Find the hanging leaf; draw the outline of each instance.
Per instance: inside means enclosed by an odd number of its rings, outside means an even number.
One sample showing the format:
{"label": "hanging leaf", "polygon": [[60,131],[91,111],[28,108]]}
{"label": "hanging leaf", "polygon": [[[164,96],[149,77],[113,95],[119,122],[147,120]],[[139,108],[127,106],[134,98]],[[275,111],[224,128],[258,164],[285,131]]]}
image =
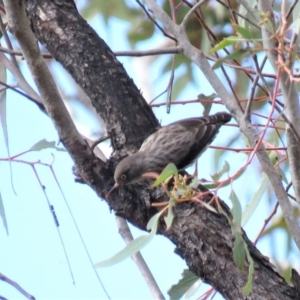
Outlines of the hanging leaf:
{"label": "hanging leaf", "polygon": [[202,280],[200,279],[198,279],[189,289],[186,293],[184,299],[190,299],[197,291],[200,287],[202,283]]}
{"label": "hanging leaf", "polygon": [[7,221],[6,217],[5,212],[4,206],[1,194],[0,192],[0,215],[2,219],[3,225],[6,231],[7,235],[9,235]]}
{"label": "hanging leaf", "polygon": [[167,226],[167,231],[171,226],[174,218],[173,207],[175,206],[175,202],[173,198],[170,198],[169,202],[168,213],[166,217],[164,217],[165,222]]}
{"label": "hanging leaf", "polygon": [[123,249],[119,252],[110,258],[96,264],[95,265],[96,268],[102,267],[106,267],[111,266],[120,262],[124,260],[139,251],[144,247],[152,240],[153,236],[151,233],[147,235],[143,235],[137,238],[131,242]]}
{"label": "hanging leaf", "polygon": [[187,269],[185,270],[184,270],[182,274],[182,278],[179,280],[177,284],[171,286],[171,287],[168,292],[170,299],[180,299],[183,295],[187,293],[190,288],[198,281],[199,281],[199,277],[197,277],[194,273]]}
{"label": "hanging leaf", "polygon": [[253,37],[250,31],[248,30],[244,27],[240,26],[236,24],[233,24],[233,27],[238,34],[239,32],[240,36],[241,36],[246,40],[250,41],[254,38]]}
{"label": "hanging leaf", "polygon": [[[244,49],[239,49],[228,55],[216,61],[216,62],[212,67],[212,69],[216,69],[220,67],[224,61],[228,61],[237,59],[241,59],[244,55],[245,53],[249,52],[249,47]],[[250,51],[254,52],[253,51],[253,49],[250,49]]]}
{"label": "hanging leaf", "polygon": [[248,276],[248,280],[245,286],[242,291],[245,295],[247,295],[251,292],[252,288],[253,277],[254,273],[254,262],[249,252],[249,250],[247,245],[244,241],[244,247],[246,255],[247,255],[247,259],[249,263]]}
{"label": "hanging leaf", "polygon": [[234,235],[235,237],[233,252],[234,256],[234,260],[239,270],[243,271],[245,262],[245,257],[246,255],[244,247],[244,241],[241,234],[236,232]]}
{"label": "hanging leaf", "polygon": [[230,36],[224,39],[210,50],[210,53],[213,53],[223,49],[227,47],[235,44],[239,42],[243,42],[244,40],[243,38],[235,36]]}
{"label": "hanging leaf", "polygon": [[58,151],[61,151],[65,152],[67,151],[63,148],[58,147],[56,146],[54,141],[52,141],[50,142],[45,139],[41,140],[32,146],[28,151],[40,151],[40,150],[52,148]]}
{"label": "hanging leaf", "polygon": [[260,184],[258,188],[254,194],[253,197],[242,214],[242,219],[241,224],[242,228],[248,221],[254,212],[261,199],[263,195],[266,190],[269,180],[266,174],[264,173],[263,173]]}
{"label": "hanging leaf", "polygon": [[235,230],[235,232],[239,229],[241,225],[242,215],[242,211],[240,202],[237,196],[233,190],[232,189],[229,197],[232,202],[232,207],[231,211],[233,218],[234,221],[237,227]]}
{"label": "hanging leaf", "polygon": [[116,254],[112,256],[112,257],[101,262],[95,264],[94,267],[98,268],[111,266],[120,262],[131,256],[142,249],[144,247],[150,242],[155,235],[156,234],[158,225],[159,219],[163,211],[162,211],[153,216],[149,221],[147,225],[147,229],[152,231],[147,235],[143,235],[135,239],[131,242],[129,244]]}
{"label": "hanging leaf", "polygon": [[[6,87],[5,87],[0,84],[1,88],[0,97],[0,119],[6,148],[9,159],[10,175],[11,185],[14,192],[16,195],[16,192],[13,185],[12,170],[12,166],[10,158],[10,154],[9,143],[7,126],[6,113]],[[0,62],[0,81],[6,83],[7,79],[6,69],[4,65]]]}

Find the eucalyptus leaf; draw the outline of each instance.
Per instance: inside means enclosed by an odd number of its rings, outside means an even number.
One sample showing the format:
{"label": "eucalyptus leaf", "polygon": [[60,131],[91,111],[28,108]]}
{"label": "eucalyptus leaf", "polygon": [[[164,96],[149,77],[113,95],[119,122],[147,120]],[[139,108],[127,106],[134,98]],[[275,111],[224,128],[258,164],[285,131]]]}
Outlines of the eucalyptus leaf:
{"label": "eucalyptus leaf", "polygon": [[45,139],[42,139],[31,147],[28,151],[40,151],[40,150],[52,148],[58,150],[56,151],[61,151],[66,152],[66,150],[62,148],[58,147],[55,145],[55,141],[50,141],[50,142]]}
{"label": "eucalyptus leaf", "polygon": [[103,261],[95,264],[94,267],[98,268],[101,267],[106,267],[111,266],[120,262],[124,260],[139,251],[144,247],[151,241],[154,236],[151,231],[151,233],[147,235],[143,235],[135,239],[119,252],[110,258]]}
{"label": "eucalyptus leaf", "polygon": [[165,169],[164,169],[160,175],[155,181],[152,185],[152,187],[155,187],[162,183],[170,177],[174,175],[177,177],[178,177],[178,171],[175,165],[176,164],[171,163],[170,164],[169,163]]}
{"label": "eucalyptus leaf", "polygon": [[3,225],[6,231],[7,235],[9,235],[7,221],[6,217],[5,212],[4,206],[1,194],[1,191],[0,194],[0,215],[2,219]]}
{"label": "eucalyptus leaf", "polygon": [[186,293],[184,297],[184,299],[189,299],[197,292],[201,285],[203,281],[199,278],[189,289]]}
{"label": "eucalyptus leaf", "polygon": [[244,27],[240,26],[236,24],[233,25],[234,28],[244,39],[252,41],[253,37],[250,31]]}
{"label": "eucalyptus leaf", "polygon": [[233,252],[234,256],[234,260],[237,266],[240,270],[243,270],[244,268],[246,252],[245,254],[244,244],[244,241],[241,234],[239,233],[235,233],[235,238]]}
{"label": "eucalyptus leaf", "polygon": [[165,222],[167,226],[167,231],[171,226],[174,218],[173,207],[175,206],[175,202],[173,198],[170,198],[169,203],[168,213],[166,217],[164,217]]}
{"label": "eucalyptus leaf", "polygon": [[261,199],[263,195],[266,190],[269,180],[266,174],[264,173],[263,173],[260,184],[258,188],[255,192],[252,199],[251,200],[242,214],[242,217],[241,226],[244,226],[248,221],[254,212]]}
{"label": "eucalyptus leaf", "polygon": [[247,295],[251,292],[252,288],[252,285],[254,273],[254,262],[251,256],[248,248],[246,243],[244,243],[244,247],[248,262],[249,262],[248,275],[248,280],[245,286],[242,291],[245,295]]}
{"label": "eucalyptus leaf", "polygon": [[229,197],[232,202],[232,207],[231,212],[233,216],[233,219],[238,228],[241,226],[242,215],[242,211],[240,202],[236,194],[232,189]]}
{"label": "eucalyptus leaf", "polygon": [[143,235],[137,238],[132,241],[124,248],[116,254],[112,256],[112,257],[101,262],[95,264],[94,267],[98,268],[99,267],[107,267],[113,265],[122,261],[139,251],[144,247],[152,240],[156,233],[160,216],[165,211],[161,211],[153,216],[149,221],[147,225],[147,229],[152,231],[147,235]]}
{"label": "eucalyptus leaf", "polygon": [[189,291],[189,289],[200,279],[194,273],[187,269],[185,270],[184,270],[182,274],[182,278],[176,284],[172,285],[168,292],[169,295],[171,300],[179,299],[185,294]]}

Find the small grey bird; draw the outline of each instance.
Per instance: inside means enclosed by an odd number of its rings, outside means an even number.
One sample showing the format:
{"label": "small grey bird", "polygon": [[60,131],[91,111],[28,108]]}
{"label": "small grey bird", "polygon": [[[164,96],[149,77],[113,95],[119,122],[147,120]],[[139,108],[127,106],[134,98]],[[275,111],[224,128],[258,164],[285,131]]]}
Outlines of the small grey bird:
{"label": "small grey bird", "polygon": [[166,166],[170,163],[174,163],[179,170],[183,170],[194,162],[207,148],[214,139],[222,125],[230,121],[232,116],[228,113],[224,112],[220,112],[210,116],[195,118],[184,119],[170,124],[159,129],[145,140],[138,152],[123,159],[117,166],[114,174],[115,184],[107,196],[116,188],[120,186],[133,183],[145,178],[154,177],[150,174],[157,173],[161,173]]}

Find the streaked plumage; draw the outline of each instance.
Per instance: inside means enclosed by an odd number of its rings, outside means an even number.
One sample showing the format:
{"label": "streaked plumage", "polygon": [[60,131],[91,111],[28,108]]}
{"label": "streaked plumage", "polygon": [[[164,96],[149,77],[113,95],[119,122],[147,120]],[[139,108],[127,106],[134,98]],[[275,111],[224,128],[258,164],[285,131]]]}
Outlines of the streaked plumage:
{"label": "streaked plumage", "polygon": [[216,136],[221,126],[231,120],[231,114],[224,112],[213,115],[204,117],[185,119],[170,124],[159,129],[145,140],[138,152],[123,159],[118,165],[115,171],[114,178],[117,186],[132,183],[142,179],[142,175],[150,172],[161,173],[164,168],[171,162],[175,164],[179,170],[184,169],[195,161],[206,149]]}

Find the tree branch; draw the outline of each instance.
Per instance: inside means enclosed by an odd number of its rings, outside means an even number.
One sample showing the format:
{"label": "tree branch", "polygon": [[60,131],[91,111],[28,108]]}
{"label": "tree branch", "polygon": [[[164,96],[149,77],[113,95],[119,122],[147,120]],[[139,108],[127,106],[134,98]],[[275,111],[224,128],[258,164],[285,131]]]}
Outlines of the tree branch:
{"label": "tree branch", "polygon": [[16,289],[24,296],[28,299],[33,300],[35,300],[35,297],[30,294],[23,289],[18,283],[12,280],[6,276],[4,274],[0,273],[0,280],[4,281],[5,282],[6,282],[11,285]]}
{"label": "tree branch", "polygon": [[[289,165],[295,194],[298,203],[300,203],[300,159],[299,161],[300,153],[299,141],[300,131],[300,112],[298,92],[294,83],[290,78],[283,65],[284,65],[292,71],[293,66],[291,57],[290,56],[286,62],[283,52],[285,45],[276,40],[273,33],[275,32],[274,23],[272,15],[272,8],[269,1],[259,1],[259,7],[262,12],[266,14],[268,13],[270,17],[270,21],[268,24],[273,24],[273,31],[272,33],[266,25],[262,25],[262,32],[264,49],[278,49],[278,51],[267,51],[267,55],[275,71],[281,70],[279,78],[282,95],[284,100],[286,113],[289,120],[286,126],[287,128],[287,136]],[[281,27],[278,31],[279,39],[277,40],[281,41],[287,29],[286,27],[287,23],[285,17],[284,4],[282,7],[282,18]],[[288,124],[294,124],[292,129]],[[288,45],[292,48],[293,48],[293,45]],[[298,224],[296,228],[298,228]]]}

